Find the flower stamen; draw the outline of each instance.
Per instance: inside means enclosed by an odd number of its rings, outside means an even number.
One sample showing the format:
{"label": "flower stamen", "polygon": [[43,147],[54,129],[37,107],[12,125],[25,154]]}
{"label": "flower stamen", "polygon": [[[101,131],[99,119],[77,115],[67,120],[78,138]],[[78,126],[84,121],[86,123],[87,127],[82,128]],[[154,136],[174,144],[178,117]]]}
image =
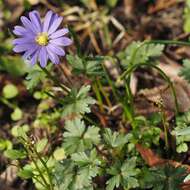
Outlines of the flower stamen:
{"label": "flower stamen", "polygon": [[39,33],[36,38],[35,40],[37,43],[38,44],[42,46],[46,46],[48,43],[48,34],[46,33]]}

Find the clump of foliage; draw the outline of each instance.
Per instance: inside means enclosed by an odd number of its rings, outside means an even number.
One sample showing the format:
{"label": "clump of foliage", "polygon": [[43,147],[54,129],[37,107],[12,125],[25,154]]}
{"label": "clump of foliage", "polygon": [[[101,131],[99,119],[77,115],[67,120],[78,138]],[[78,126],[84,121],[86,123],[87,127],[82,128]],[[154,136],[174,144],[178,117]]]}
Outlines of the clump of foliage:
{"label": "clump of foliage", "polygon": [[184,18],[184,26],[183,27],[185,32],[190,32],[190,18],[189,20],[190,12],[190,1],[188,0],[186,0],[186,5],[184,11],[184,16],[183,14]]}
{"label": "clump of foliage", "polygon": [[190,132],[189,128],[190,130],[189,126],[190,122],[190,113],[189,111],[187,112],[183,115],[176,118],[176,125],[174,131],[173,129],[173,133],[176,137],[176,141],[177,149],[176,147],[177,152],[181,153],[182,152],[187,152],[188,150],[188,144],[186,143],[190,142],[190,135],[189,130]]}
{"label": "clump of foliage", "polygon": [[[188,174],[187,169],[181,166],[177,167],[171,164],[166,164],[169,158],[168,153],[173,150],[170,146],[176,140],[176,153],[187,152],[190,139],[189,125],[190,121],[190,111],[179,116],[178,104],[175,89],[170,78],[156,65],[167,44],[187,45],[187,42],[165,41],[153,41],[133,42],[126,48],[115,55],[99,56],[88,55],[82,52],[77,36],[73,30],[65,28],[61,30],[57,30],[62,18],[50,11],[42,23],[37,10],[29,13],[29,20],[22,16],[23,28],[15,27],[14,33],[20,37],[14,41],[14,51],[25,54],[26,62],[31,62],[36,65],[32,67],[21,67],[24,61],[17,57],[21,71],[15,66],[15,72],[17,76],[26,76],[23,84],[38,103],[35,109],[35,114],[19,123],[25,115],[15,98],[20,95],[19,89],[13,84],[7,84],[3,86],[0,101],[11,109],[10,118],[17,124],[12,127],[11,134],[14,139],[14,143],[6,139],[0,139],[0,150],[8,159],[17,160],[18,176],[24,180],[30,179],[38,190],[112,190],[119,189],[123,190],[138,189],[169,190],[178,190]],[[172,92],[175,102],[176,119],[175,125],[172,129],[165,117],[165,111],[163,107],[159,107],[159,112],[149,117],[137,115],[134,104],[134,98],[130,85],[131,77],[138,68],[155,69],[168,85]],[[157,153],[166,157],[161,166],[154,166],[146,162],[145,156],[138,150],[137,145],[141,145],[148,152],[152,149],[158,148]],[[73,76],[77,79],[68,76],[64,69],[58,65],[60,57],[65,55],[64,47],[71,45],[72,41],[78,52],[66,54],[66,60]],[[105,61],[119,63],[120,75],[113,79],[106,66]],[[189,61],[185,60],[180,75],[189,81]],[[0,60],[4,60],[0,70],[10,73],[9,59],[16,61],[11,57],[7,59],[0,56]],[[108,0],[104,2],[111,9],[120,1],[114,0]],[[32,52],[30,45],[23,45],[23,41],[37,44],[36,51]],[[115,117],[113,113],[117,108],[120,112],[112,123],[111,117]],[[28,37],[23,29],[35,36],[35,40]],[[35,135],[36,130],[45,131],[41,136]],[[46,29],[47,34],[38,30],[42,26]],[[89,1],[82,0],[83,5],[88,6]],[[63,36],[67,33],[71,34],[70,38]],[[48,24],[52,21],[54,27]],[[60,75],[65,77],[63,81]],[[27,25],[30,20],[31,25]]]}
{"label": "clump of foliage", "polygon": [[176,167],[176,168],[168,164],[166,164],[166,165],[158,167],[154,167],[150,169],[144,169],[143,175],[142,178],[142,186],[144,186],[144,188],[151,188],[154,190],[161,190],[159,189],[166,190],[176,190],[180,189],[180,186],[181,184],[184,180],[186,176],[186,169],[181,167]]}

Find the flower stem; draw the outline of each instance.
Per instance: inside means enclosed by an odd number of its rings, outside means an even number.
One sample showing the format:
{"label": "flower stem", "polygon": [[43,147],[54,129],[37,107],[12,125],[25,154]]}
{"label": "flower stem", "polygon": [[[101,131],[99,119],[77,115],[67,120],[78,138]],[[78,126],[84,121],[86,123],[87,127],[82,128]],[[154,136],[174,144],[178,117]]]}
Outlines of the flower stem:
{"label": "flower stem", "polygon": [[108,95],[104,89],[101,83],[100,79],[97,79],[97,84],[100,89],[100,90],[104,97],[106,102],[109,107],[112,107],[112,105]]}
{"label": "flower stem", "polygon": [[141,63],[143,64],[138,64],[132,65],[129,69],[125,70],[127,71],[126,74],[127,77],[130,77],[131,73],[135,71],[138,67],[143,66],[148,66],[153,68],[157,70],[163,78],[168,84],[170,87],[171,88],[174,99],[175,107],[176,114],[178,115],[179,111],[179,107],[178,103],[175,89],[173,84],[170,79],[160,68],[155,65],[151,63]]}
{"label": "flower stem", "polygon": [[[148,40],[150,41],[145,41],[137,48],[136,49],[133,54],[130,62],[129,65],[132,65],[133,64],[135,59],[138,52],[141,48],[142,47],[147,44],[161,44],[170,45],[185,46],[190,46],[190,42],[179,41],[173,40]],[[126,72],[125,70],[119,78],[119,80],[120,80],[124,79],[127,74],[127,69]]]}
{"label": "flower stem", "polygon": [[174,86],[170,79],[160,68],[155,65],[150,63],[149,65],[151,65],[151,67],[155,68],[162,76],[168,83],[168,84],[170,87],[171,88],[174,99],[175,107],[176,114],[177,116],[179,112],[179,108],[176,92]]}
{"label": "flower stem", "polygon": [[15,109],[17,106],[14,104],[10,102],[6,99],[4,97],[0,97],[0,102],[1,102],[7,106],[8,107],[12,109]]}
{"label": "flower stem", "polygon": [[128,105],[128,104],[124,99],[123,97],[121,98],[117,91],[115,84],[114,84],[110,78],[104,65],[102,63],[102,67],[103,69],[107,80],[112,89],[113,95],[114,96],[116,101],[120,102],[124,111],[125,119],[127,118],[131,124],[133,128],[135,128],[135,124],[134,120],[133,115],[131,112],[131,110]]}
{"label": "flower stem", "polygon": [[31,149],[30,145],[26,142],[25,141],[25,139],[22,139],[22,140],[24,143],[22,143],[28,146],[25,146],[25,149],[28,154],[29,157],[34,164],[36,168],[37,172],[38,171],[42,181],[43,181],[45,187],[46,186],[49,190],[53,190],[48,187],[50,187],[43,174],[36,161],[34,157],[33,159],[33,151]]}
{"label": "flower stem", "polygon": [[128,77],[126,82],[127,84],[125,86],[127,96],[128,102],[126,103],[130,105],[131,112],[131,115],[135,116],[134,115],[134,110],[133,97],[130,86],[130,77]]}
{"label": "flower stem", "polygon": [[91,124],[97,126],[99,125],[91,119],[91,118],[86,115],[82,115],[82,116],[84,119],[85,120]]}
{"label": "flower stem", "polygon": [[54,190],[52,188],[48,188],[50,187],[45,178],[37,163],[33,157],[31,155],[30,158],[34,164],[36,168],[40,175],[40,176],[44,183],[47,187],[49,190]]}
{"label": "flower stem", "polygon": [[182,46],[190,46],[190,42],[181,41],[173,40],[152,40],[148,41],[145,41],[145,44],[153,44],[151,43],[158,44],[173,45]]}
{"label": "flower stem", "polygon": [[51,74],[46,68],[44,68],[40,67],[47,76],[56,84],[61,88],[63,88],[61,89],[67,93],[68,93],[72,90],[71,89],[63,84],[61,84],[57,78],[52,75]]}
{"label": "flower stem", "polygon": [[107,78],[108,83],[111,87],[113,94],[114,98],[118,101],[120,101],[119,98],[118,93],[117,95],[117,91],[115,85],[110,78],[108,73],[107,72],[106,68],[105,67],[103,63],[102,66],[102,67],[105,74],[106,80]]}
{"label": "flower stem", "polygon": [[101,113],[102,112],[104,112],[103,103],[102,97],[98,88],[98,86],[96,80],[95,81],[92,86],[94,92],[98,101]]}
{"label": "flower stem", "polygon": [[33,150],[36,155],[44,167],[47,173],[49,179],[50,185],[51,190],[53,190],[53,187],[52,178],[48,168],[46,164],[39,154],[35,148],[33,148]]}
{"label": "flower stem", "polygon": [[[118,80],[119,81],[123,79],[128,75],[132,75],[130,74],[138,67],[142,65],[147,65],[148,67],[148,64],[135,64],[134,66],[134,61],[138,52],[140,49],[142,47],[147,44],[160,44],[173,45],[186,46],[190,46],[190,42],[179,41],[173,40],[152,40],[148,41],[144,41],[138,48],[137,47],[133,54],[129,63],[129,68],[121,74],[121,75]],[[153,64],[149,63],[153,68],[157,69],[162,76],[168,83],[171,88],[174,98],[176,109],[176,114],[178,114],[179,110],[176,94],[175,89],[172,82],[170,80],[164,72],[158,67]],[[129,76],[128,78],[130,78]],[[129,85],[128,83],[127,85]]]}
{"label": "flower stem", "polygon": [[164,130],[164,133],[165,147],[167,151],[169,148],[168,132],[168,125],[165,113],[164,111],[162,102],[161,101],[158,105],[160,108],[161,117]]}

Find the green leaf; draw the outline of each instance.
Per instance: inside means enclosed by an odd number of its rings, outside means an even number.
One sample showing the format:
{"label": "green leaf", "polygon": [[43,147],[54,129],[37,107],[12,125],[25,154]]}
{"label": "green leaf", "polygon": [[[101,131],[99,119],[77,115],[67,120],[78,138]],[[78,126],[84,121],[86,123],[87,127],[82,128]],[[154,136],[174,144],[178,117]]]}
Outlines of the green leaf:
{"label": "green leaf", "polygon": [[[35,67],[30,68],[30,69],[27,76],[26,77],[26,81],[25,81],[27,89],[32,90],[42,81],[45,79],[46,75],[41,69],[38,65],[33,66]],[[50,69],[49,67],[46,69]]]}
{"label": "green leaf", "polygon": [[18,108],[15,108],[13,112],[11,114],[11,118],[13,121],[17,121],[21,119],[22,119],[23,113],[21,109],[17,107]]}
{"label": "green leaf", "polygon": [[184,182],[186,182],[190,180],[190,174],[189,174],[185,177]]}
{"label": "green leaf", "polygon": [[172,134],[176,137],[176,148],[177,146],[176,150],[178,153],[187,152],[188,150],[188,148],[186,142],[190,142],[190,111],[187,112],[180,116],[176,117],[176,127],[175,125],[173,132],[172,130]]}
{"label": "green leaf", "polygon": [[70,188],[74,182],[75,175],[74,168],[75,167],[73,163],[70,159],[66,159],[61,162],[57,163],[55,167],[54,177],[58,186],[58,189],[61,190],[69,190],[72,188]]}
{"label": "green leaf", "polygon": [[0,139],[0,151],[8,149],[12,149],[12,145],[13,146],[11,141],[2,139]]}
{"label": "green leaf", "polygon": [[143,175],[141,180],[143,180],[146,188],[147,187],[150,189],[152,186],[153,190],[178,190],[180,189],[180,185],[182,184],[184,180],[187,175],[186,169],[182,167],[176,167],[166,164],[166,165],[159,167],[150,168],[148,176],[147,175]]}
{"label": "green leaf", "polygon": [[40,140],[36,143],[35,147],[36,145],[36,149],[38,153],[42,152],[48,143],[48,142],[47,138],[44,138]]}
{"label": "green leaf", "polygon": [[94,144],[97,145],[100,141],[99,128],[98,128],[94,126],[90,126],[87,128],[84,123],[84,122],[79,119],[75,119],[75,120],[66,122],[65,127],[66,133],[65,131],[63,135],[64,137],[63,149],[64,147],[66,154],[71,154],[77,152],[82,152],[87,149],[92,148],[93,143]]}
{"label": "green leaf", "polygon": [[187,128],[175,130],[175,135],[177,136],[179,136],[184,135],[182,136],[186,135],[190,135],[190,127],[187,127]]}
{"label": "green leaf", "polygon": [[184,61],[183,59],[183,66],[181,70],[180,71],[179,75],[183,77],[183,78],[189,82],[190,82],[190,60],[189,59],[185,59]]}
{"label": "green leaf", "polygon": [[118,2],[118,0],[106,0],[106,4],[111,7],[115,7]]}
{"label": "green leaf", "polygon": [[75,153],[71,155],[71,159],[75,162],[80,166],[92,165],[96,166],[101,165],[101,161],[97,158],[97,153],[95,149],[93,149],[90,153],[89,157],[85,152],[83,152]]}
{"label": "green leaf", "polygon": [[81,188],[87,186],[87,185],[89,186],[91,185],[91,181],[93,177],[97,176],[100,171],[99,165],[100,166],[102,162],[98,158],[96,150],[94,149],[88,155],[84,152],[75,153],[71,155],[71,159],[79,166],[79,171],[77,176],[78,178],[76,183],[78,188],[79,185]]}
{"label": "green leaf", "polygon": [[[78,166],[70,159],[66,159],[61,162],[60,162],[56,165],[54,173],[57,186],[57,189],[60,190],[92,190],[94,189],[92,184],[93,184],[92,180],[93,176],[97,175],[96,173],[95,166],[92,165]],[[89,157],[89,156],[90,155],[86,156]],[[99,167],[97,166],[96,166],[97,168]]]}
{"label": "green leaf", "polygon": [[58,148],[54,151],[53,155],[55,159],[59,161],[65,159],[66,158],[65,151],[63,148]]}
{"label": "green leaf", "polygon": [[95,103],[95,100],[91,97],[88,96],[88,92],[90,91],[90,87],[89,85],[87,86],[82,86],[80,90],[77,92],[76,90],[72,90],[68,96],[63,99],[65,100],[62,101],[64,108],[62,114],[64,116],[74,115],[78,115],[91,112],[90,111],[90,105],[91,105]]}
{"label": "green leaf", "polygon": [[[118,55],[120,59],[122,64],[124,67],[128,67],[129,64],[135,64],[146,63],[152,59],[155,58],[159,57],[162,53],[164,49],[164,45],[158,44],[144,44],[143,46],[143,42],[133,42],[127,47],[125,51],[119,53]],[[130,62],[133,61],[133,63]],[[136,56],[133,55],[135,54]]]}
{"label": "green leaf", "polygon": [[12,160],[23,159],[26,157],[26,153],[25,152],[21,150],[9,149],[10,150],[6,150],[4,153],[6,157],[12,159]]}
{"label": "green leaf", "polygon": [[66,58],[68,62],[72,67],[74,69],[75,73],[79,73],[80,75],[81,71],[82,73],[84,69],[83,60],[77,55],[70,55],[72,54],[68,55],[67,54]]}
{"label": "green leaf", "polygon": [[28,70],[27,64],[24,61],[19,55],[19,57],[15,56],[1,56],[0,59],[0,70],[2,70],[6,71],[13,76],[23,76]]}
{"label": "green leaf", "polygon": [[18,172],[18,176],[22,178],[23,179],[29,179],[33,177],[33,173],[32,170],[26,169],[22,169]]}
{"label": "green leaf", "polygon": [[115,186],[117,189],[119,187],[121,178],[120,175],[115,175],[117,176],[114,176],[111,178],[106,182],[107,186],[106,185],[106,190],[114,190]]}
{"label": "green leaf", "polygon": [[126,134],[122,134],[118,132],[112,132],[111,129],[107,128],[106,127],[105,132],[103,135],[105,142],[105,143],[113,148],[118,147],[122,147],[128,142],[128,138]]}
{"label": "green leaf", "polygon": [[99,133],[100,129],[97,127],[93,126],[89,126],[85,133],[83,139],[84,137],[84,140],[90,143],[92,143],[96,145],[100,142],[100,137]]}
{"label": "green leaf", "polygon": [[42,99],[47,99],[48,95],[44,92],[40,91],[36,91],[35,93],[34,91],[33,97],[38,100],[42,100],[40,99],[44,100]]}
{"label": "green leaf", "polygon": [[[24,125],[22,126],[14,126],[11,130],[11,134],[15,137],[19,137],[21,135],[23,138],[23,134],[22,136],[23,132],[26,133],[29,131],[29,126],[28,125]],[[22,131],[23,131],[22,134],[19,133]]]}
{"label": "green leaf", "polygon": [[87,189],[92,185],[92,181],[91,179],[93,176],[92,177],[89,168],[82,168],[84,169],[80,169],[77,174],[75,183],[74,184],[74,189],[80,189],[82,190],[87,188]]}
{"label": "green leaf", "polygon": [[80,75],[79,74],[87,75],[89,77],[95,76],[99,76],[103,74],[102,67],[101,68],[101,63],[103,59],[96,59],[96,57],[93,58],[93,57],[89,59],[85,58],[81,58],[77,55],[73,55],[69,54],[71,55],[67,55],[67,58],[66,56],[68,63],[72,66],[73,70],[73,73]]}
{"label": "green leaf", "polygon": [[67,154],[70,154],[79,151],[84,151],[85,147],[84,140],[82,139],[81,138],[83,134],[85,131],[85,126],[84,122],[79,119],[77,119],[73,121],[67,121],[65,127],[66,133],[65,131],[63,135],[64,137],[64,141],[63,146]]}
{"label": "green leaf", "polygon": [[182,143],[178,145],[176,149],[176,150],[178,153],[187,152],[188,150],[188,145],[186,143]]}
{"label": "green leaf", "polygon": [[18,127],[17,130],[18,133],[18,137],[22,137],[26,142],[28,139],[27,133],[28,131],[26,127]]}
{"label": "green leaf", "polygon": [[89,164],[90,163],[90,159],[88,157],[85,153],[86,152],[78,152],[80,153],[75,153],[70,156],[72,156],[71,159],[76,162],[80,165],[82,166],[86,164]]}
{"label": "green leaf", "polygon": [[137,178],[137,177],[140,172],[141,171],[137,168],[136,167],[136,157],[131,157],[133,158],[124,161],[123,163],[118,161],[113,165],[109,168],[107,169],[107,173],[113,176],[106,182],[107,185],[106,190],[112,190],[116,187],[122,186],[125,189],[129,189],[138,187],[139,185]]}
{"label": "green leaf", "polygon": [[12,84],[7,84],[7,85],[3,87],[3,96],[7,99],[11,99],[17,96],[18,94],[18,90],[16,86]]}
{"label": "green leaf", "polygon": [[38,85],[41,80],[41,76],[43,76],[43,72],[42,71],[35,70],[31,71],[27,76],[26,79],[26,83],[27,89],[32,89]]}

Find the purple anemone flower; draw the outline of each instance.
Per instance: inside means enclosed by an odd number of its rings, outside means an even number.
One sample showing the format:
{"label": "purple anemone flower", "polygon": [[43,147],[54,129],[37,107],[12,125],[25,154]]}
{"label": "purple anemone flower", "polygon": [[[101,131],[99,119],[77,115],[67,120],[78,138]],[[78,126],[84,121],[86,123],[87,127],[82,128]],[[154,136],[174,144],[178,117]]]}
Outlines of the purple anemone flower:
{"label": "purple anemone flower", "polygon": [[20,37],[13,41],[14,48],[13,50],[18,53],[23,53],[23,58],[30,61],[32,65],[33,65],[39,61],[41,67],[45,67],[49,59],[52,63],[56,64],[60,63],[60,57],[65,55],[64,47],[72,44],[72,40],[64,36],[70,31],[66,28],[58,29],[63,19],[63,18],[49,10],[45,16],[43,23],[40,18],[39,12],[35,11],[31,11],[29,14],[29,19],[24,16],[21,17],[21,21],[24,26],[15,26],[13,33]]}

